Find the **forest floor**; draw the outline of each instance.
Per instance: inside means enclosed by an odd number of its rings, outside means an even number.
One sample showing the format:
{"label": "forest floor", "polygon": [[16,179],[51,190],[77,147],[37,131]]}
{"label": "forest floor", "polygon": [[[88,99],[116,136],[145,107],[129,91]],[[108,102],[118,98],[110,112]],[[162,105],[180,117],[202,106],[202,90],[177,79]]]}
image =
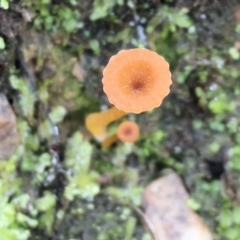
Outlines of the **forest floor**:
{"label": "forest floor", "polygon": [[[0,0],[0,210],[0,232],[1,240],[49,239],[54,240],[78,239],[89,240],[119,239],[130,240],[149,240],[154,235],[144,223],[142,197],[145,187],[155,180],[174,172],[179,176],[190,197],[188,204],[201,217],[213,234],[213,240],[240,240],[240,234],[240,101],[240,4],[236,1],[174,1],[152,1],[116,0],[67,1],[43,0]],[[96,141],[86,129],[85,120],[90,113],[102,111],[111,107],[102,85],[102,73],[110,58],[120,50],[144,47],[160,54],[169,62],[173,81],[170,93],[164,100],[160,107],[141,114],[130,114],[112,123],[107,130],[110,135],[124,119],[134,121],[139,125],[141,134],[139,140],[131,144],[117,142],[107,149],[102,149],[100,143]]]}

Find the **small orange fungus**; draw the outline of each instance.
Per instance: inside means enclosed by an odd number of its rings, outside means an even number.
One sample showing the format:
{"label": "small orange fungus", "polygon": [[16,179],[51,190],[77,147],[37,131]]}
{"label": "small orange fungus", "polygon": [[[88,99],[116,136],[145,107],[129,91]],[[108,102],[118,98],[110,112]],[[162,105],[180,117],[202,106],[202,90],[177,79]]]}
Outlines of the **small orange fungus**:
{"label": "small orange fungus", "polygon": [[125,121],[118,126],[116,134],[113,134],[113,135],[106,138],[102,143],[102,147],[105,148],[109,147],[111,144],[118,140],[120,140],[123,142],[134,142],[138,139],[139,135],[139,128],[137,124],[131,121]]}
{"label": "small orange fungus", "polygon": [[115,107],[125,112],[138,113],[150,110],[160,105],[169,92],[169,88],[172,83],[171,77],[171,73],[169,70],[169,65],[163,57],[154,52],[147,49],[138,48],[140,49],[121,50],[117,55],[110,58],[109,62],[103,72],[103,89],[107,96],[108,96],[109,102],[115,105]]}
{"label": "small orange fungus", "polygon": [[90,114],[86,119],[86,127],[93,135],[97,140],[102,141],[106,138],[106,128],[108,124],[120,118],[128,113],[139,113],[150,110],[160,105],[166,95],[168,95],[170,86],[172,83],[171,78],[171,74],[169,70],[169,65],[163,57],[152,51],[146,49],[142,49],[138,49],[122,50],[116,55],[110,58],[109,62],[103,72],[103,89],[108,97],[110,103],[111,103],[115,106],[104,112]]}
{"label": "small orange fungus", "polygon": [[121,123],[118,128],[117,131],[117,135],[119,139],[123,142],[133,142],[137,140],[139,136],[139,128],[137,124],[131,121],[126,121],[122,123]]}

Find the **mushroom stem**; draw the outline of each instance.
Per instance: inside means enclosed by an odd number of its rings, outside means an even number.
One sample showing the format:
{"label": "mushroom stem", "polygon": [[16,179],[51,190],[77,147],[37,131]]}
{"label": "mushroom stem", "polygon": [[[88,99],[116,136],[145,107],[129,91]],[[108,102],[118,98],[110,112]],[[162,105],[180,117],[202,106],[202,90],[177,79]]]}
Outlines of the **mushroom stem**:
{"label": "mushroom stem", "polygon": [[85,123],[86,127],[97,140],[101,142],[102,141],[105,139],[106,135],[106,126],[112,122],[126,115],[127,113],[123,111],[116,108],[117,107],[113,107],[103,112],[95,113],[93,113],[87,116]]}
{"label": "mushroom stem", "polygon": [[110,147],[113,143],[119,140],[118,136],[116,135],[118,134],[114,134],[110,136],[105,138],[103,142],[101,144],[102,148],[106,148]]}

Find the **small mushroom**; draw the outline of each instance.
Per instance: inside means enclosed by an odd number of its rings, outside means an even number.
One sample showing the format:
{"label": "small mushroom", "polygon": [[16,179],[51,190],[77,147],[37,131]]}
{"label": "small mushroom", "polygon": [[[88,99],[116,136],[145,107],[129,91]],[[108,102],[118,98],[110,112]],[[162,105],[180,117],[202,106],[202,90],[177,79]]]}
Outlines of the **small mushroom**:
{"label": "small mushroom", "polygon": [[142,112],[151,110],[159,106],[162,102],[164,98],[168,95],[170,86],[172,84],[171,75],[168,64],[163,57],[154,52],[147,49],[140,48],[138,49],[122,50],[116,55],[110,58],[109,62],[103,72],[103,89],[108,97],[110,103],[111,103],[115,106],[105,112],[90,114],[86,120],[86,128],[100,141],[104,139],[106,134],[105,131],[107,125],[112,122],[129,113],[134,113],[138,114]]}
{"label": "small mushroom", "polygon": [[107,148],[108,147],[115,142],[115,141],[120,140],[123,142],[135,142],[139,137],[139,129],[138,125],[134,122],[130,121],[124,121],[118,126],[117,131],[116,133],[106,138],[101,144],[103,148]]}

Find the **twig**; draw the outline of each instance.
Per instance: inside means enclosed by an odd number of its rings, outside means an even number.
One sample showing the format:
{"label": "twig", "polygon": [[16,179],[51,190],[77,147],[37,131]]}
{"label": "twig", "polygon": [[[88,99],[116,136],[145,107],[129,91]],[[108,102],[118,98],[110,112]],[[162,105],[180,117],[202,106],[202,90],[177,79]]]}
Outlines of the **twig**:
{"label": "twig", "polygon": [[37,90],[36,83],[35,79],[31,71],[25,62],[22,52],[17,45],[15,48],[16,55],[18,60],[19,60],[20,66],[24,74],[26,79],[28,80],[30,84],[31,90],[35,92],[35,97],[36,95],[37,99],[41,104],[42,105],[45,116],[49,122],[51,126],[51,133],[54,139],[54,144],[59,145],[59,132],[58,128],[53,122],[49,116],[49,112],[47,108],[41,98]]}
{"label": "twig", "polygon": [[56,230],[57,214],[58,209],[61,204],[61,198],[62,190],[58,187],[62,185],[61,176],[61,175],[65,176],[65,172],[60,162],[59,152],[58,151],[58,147],[60,143],[59,138],[59,131],[58,127],[54,124],[49,115],[49,112],[47,108],[41,98],[37,90],[36,82],[33,74],[27,65],[24,59],[22,52],[18,46],[15,46],[15,50],[17,59],[19,62],[21,70],[22,70],[25,77],[28,81],[32,91],[34,92],[37,99],[40,103],[42,105],[44,114],[46,118],[49,122],[51,127],[51,134],[53,139],[53,143],[50,148],[51,149],[52,161],[53,168],[52,170],[54,177],[55,178],[50,181],[51,182],[57,181],[55,183],[57,187],[56,188],[56,193],[57,201],[55,209],[54,218],[52,227],[53,231],[52,240],[57,240],[58,238],[58,231]]}

